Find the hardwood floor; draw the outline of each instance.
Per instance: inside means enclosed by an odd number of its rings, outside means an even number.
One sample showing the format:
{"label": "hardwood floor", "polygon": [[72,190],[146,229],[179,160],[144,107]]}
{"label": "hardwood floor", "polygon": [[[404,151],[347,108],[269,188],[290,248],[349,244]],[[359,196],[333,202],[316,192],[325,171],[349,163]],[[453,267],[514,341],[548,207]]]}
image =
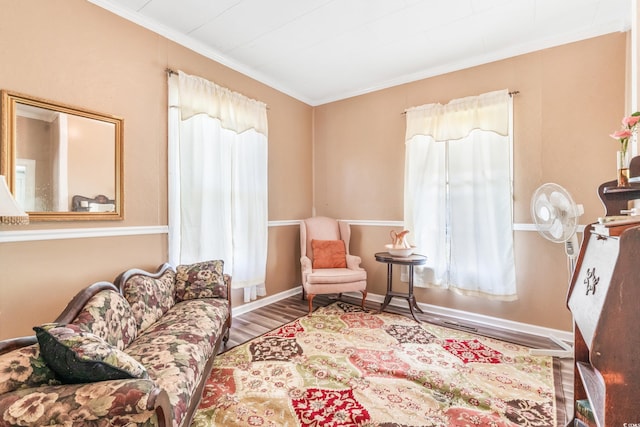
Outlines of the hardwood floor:
{"label": "hardwood floor", "polygon": [[[233,318],[230,338],[226,346],[222,348],[221,352],[225,351],[305,315],[308,313],[308,302],[297,295],[279,301]],[[425,312],[424,314],[416,313],[416,317],[421,321],[432,323],[444,327],[460,329],[473,333],[490,337],[534,348],[559,348],[554,342],[545,337],[523,334],[508,330],[502,330],[478,324],[462,323],[457,319],[438,316]],[[557,401],[560,425],[567,425],[570,419],[568,414],[573,414],[573,358],[555,358],[557,390]],[[313,303],[314,310],[319,307],[327,305],[336,300],[336,296],[328,295],[319,295],[314,298]],[[389,305],[385,311],[411,317],[409,309],[402,306]],[[381,307],[378,303],[367,301],[364,307],[376,311]],[[359,305],[361,300],[343,295],[343,301]]]}

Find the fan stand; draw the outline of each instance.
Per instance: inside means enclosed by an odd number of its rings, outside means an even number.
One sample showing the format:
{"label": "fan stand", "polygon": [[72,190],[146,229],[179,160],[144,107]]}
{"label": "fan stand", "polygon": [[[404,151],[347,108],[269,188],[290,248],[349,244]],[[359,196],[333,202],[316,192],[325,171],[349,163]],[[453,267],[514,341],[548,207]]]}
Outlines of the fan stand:
{"label": "fan stand", "polygon": [[[548,338],[563,349],[530,349],[529,354],[533,356],[548,356],[562,358],[574,358],[574,350],[572,346],[552,335],[551,334]],[[565,244],[565,251],[568,258],[569,280],[570,282],[574,271],[578,252],[578,239],[576,234],[574,233],[571,237]],[[575,334],[575,324],[573,333]]]}

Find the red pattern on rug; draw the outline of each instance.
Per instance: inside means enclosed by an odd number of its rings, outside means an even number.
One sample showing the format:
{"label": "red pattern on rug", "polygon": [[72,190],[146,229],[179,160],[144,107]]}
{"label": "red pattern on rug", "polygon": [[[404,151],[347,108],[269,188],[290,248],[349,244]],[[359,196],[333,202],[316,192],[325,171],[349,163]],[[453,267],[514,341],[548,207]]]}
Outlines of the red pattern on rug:
{"label": "red pattern on rug", "polygon": [[304,329],[298,320],[297,320],[289,324],[283,326],[273,331],[267,333],[265,336],[276,336],[284,338],[294,338],[298,334],[304,331]]}
{"label": "red pattern on rug", "polygon": [[369,415],[365,408],[354,398],[352,390],[326,390],[314,388],[310,388],[305,391],[305,395],[299,399],[293,399],[291,402],[302,427],[303,426],[342,427],[353,426],[357,426],[370,419]]}
{"label": "red pattern on rug", "polygon": [[382,327],[384,323],[380,318],[373,315],[366,314],[360,313],[347,313],[340,316],[341,321],[342,320],[347,324],[349,328],[364,328],[377,329]]}
{"label": "red pattern on rug", "polygon": [[393,350],[383,351],[367,349],[353,349],[348,359],[355,367],[359,369],[364,376],[368,375],[372,376],[394,378],[406,378],[410,365],[398,359]]}
{"label": "red pattern on rug", "polygon": [[233,376],[234,369],[226,368],[223,369],[213,370],[211,375],[207,383],[207,386],[203,394],[200,406],[211,406],[219,403],[218,400],[220,396],[233,395],[236,391],[236,385]]}
{"label": "red pattern on rug", "polygon": [[486,363],[497,364],[502,363],[502,354],[499,352],[485,346],[476,339],[470,340],[462,340],[448,339],[443,343],[442,347],[465,363]]}

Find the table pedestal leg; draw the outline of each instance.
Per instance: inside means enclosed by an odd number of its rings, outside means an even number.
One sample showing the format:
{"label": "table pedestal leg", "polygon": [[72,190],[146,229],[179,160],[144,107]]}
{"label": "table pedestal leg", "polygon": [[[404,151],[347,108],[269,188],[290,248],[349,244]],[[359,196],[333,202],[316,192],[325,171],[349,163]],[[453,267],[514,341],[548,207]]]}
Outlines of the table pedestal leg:
{"label": "table pedestal leg", "polygon": [[413,265],[409,265],[409,289],[407,299],[409,307],[411,313],[413,318],[418,322],[420,322],[416,317],[414,312],[414,308],[421,313],[424,313],[417,304],[413,291],[414,286],[413,284],[414,272]]}
{"label": "table pedestal leg", "polygon": [[416,322],[420,322],[416,316],[414,310],[416,310],[420,313],[424,313],[417,304],[417,302],[413,293],[413,265],[409,265],[409,276],[408,293],[392,292],[392,263],[387,263],[387,291],[382,305],[379,311],[379,313],[385,310],[393,297],[400,297],[406,299],[412,316]]}
{"label": "table pedestal leg", "polygon": [[392,264],[388,262],[387,267],[387,291],[382,305],[380,309],[380,312],[384,311],[384,310],[390,302],[392,298],[391,292],[392,286]]}

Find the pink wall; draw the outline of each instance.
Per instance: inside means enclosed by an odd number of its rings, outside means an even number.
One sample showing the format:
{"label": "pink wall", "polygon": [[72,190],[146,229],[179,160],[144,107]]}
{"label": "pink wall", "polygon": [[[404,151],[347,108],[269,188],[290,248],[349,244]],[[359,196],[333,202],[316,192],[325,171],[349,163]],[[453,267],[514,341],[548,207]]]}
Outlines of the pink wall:
{"label": "pink wall", "polygon": [[[124,118],[125,217],[124,221],[37,223],[22,227],[0,226],[0,239],[5,231],[79,228],[160,227],[167,225],[166,67],[199,75],[269,105],[269,221],[289,224],[270,227],[267,284],[270,296],[300,285],[298,227],[291,222],[310,216],[314,207],[317,213],[346,219],[380,221],[383,225],[354,225],[351,251],[361,255],[370,277],[369,292],[383,294],[385,268],[372,258],[388,240],[389,223],[402,220],[404,108],[432,102],[439,102],[504,88],[521,91],[515,100],[515,222],[529,223],[528,207],[531,194],[540,183],[551,181],[563,184],[585,208],[584,222],[590,222],[603,213],[595,194],[597,184],[613,178],[615,142],[607,136],[617,126],[624,111],[626,34],[614,34],[452,73],[313,108],[83,0],[0,0],[4,23],[0,27],[0,87]],[[33,325],[53,320],[77,291],[95,281],[112,280],[123,270],[134,267],[152,270],[167,259],[166,233],[157,233],[93,238],[0,242],[0,339],[30,333]],[[564,303],[568,280],[563,245],[551,244],[530,230],[515,232],[519,301],[502,303],[431,290],[418,290],[420,301],[531,324],[570,330],[570,317]],[[242,304],[240,296],[234,294],[234,306]]]}

